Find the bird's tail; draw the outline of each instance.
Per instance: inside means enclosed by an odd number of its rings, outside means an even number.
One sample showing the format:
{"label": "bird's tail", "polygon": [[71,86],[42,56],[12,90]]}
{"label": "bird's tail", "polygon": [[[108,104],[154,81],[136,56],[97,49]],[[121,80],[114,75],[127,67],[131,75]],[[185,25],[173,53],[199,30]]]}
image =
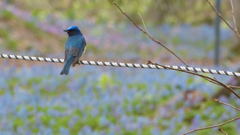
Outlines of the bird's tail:
{"label": "bird's tail", "polygon": [[71,57],[67,59],[62,70],[60,74],[63,75],[64,74],[68,75],[71,64],[73,62],[74,58],[75,57]]}

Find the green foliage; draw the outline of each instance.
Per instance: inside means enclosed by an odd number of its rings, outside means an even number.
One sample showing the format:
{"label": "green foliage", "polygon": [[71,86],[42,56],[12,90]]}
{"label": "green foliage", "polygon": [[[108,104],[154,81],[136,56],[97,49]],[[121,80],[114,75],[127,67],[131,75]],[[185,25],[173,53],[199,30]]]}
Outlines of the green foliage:
{"label": "green foliage", "polygon": [[179,45],[180,41],[180,37],[179,36],[175,36],[176,37],[173,37],[172,41],[173,45],[176,45],[174,46]]}
{"label": "green foliage", "polygon": [[5,90],[4,89],[0,89],[0,96],[5,94]]}
{"label": "green foliage", "polygon": [[40,84],[42,82],[43,78],[39,77],[36,77],[32,78],[27,81],[29,86],[31,86],[33,84]]}
{"label": "green foliage", "polygon": [[106,87],[113,87],[111,86],[115,85],[119,83],[111,77],[113,76],[109,76],[108,74],[103,73],[99,79],[98,83],[103,89],[104,90],[108,88]]}
{"label": "green foliage", "polygon": [[187,82],[188,87],[189,85],[193,84],[194,80],[194,78],[193,77],[189,77],[188,81]]}
{"label": "green foliage", "polygon": [[[50,122],[49,124],[50,121],[48,121],[52,119],[52,116],[45,115],[41,115],[43,116],[40,116],[40,119],[45,126],[50,126]],[[59,121],[60,121],[60,120],[59,119]]]}
{"label": "green foliage", "polygon": [[9,35],[6,29],[0,28],[0,37],[4,38],[8,38]]}
{"label": "green foliage", "polygon": [[6,10],[2,10],[4,11],[1,11],[0,18],[3,20],[9,20],[15,18],[13,14]]}
{"label": "green foliage", "polygon": [[7,44],[6,48],[10,50],[16,51],[18,48],[18,42],[10,39],[7,40]]}
{"label": "green foliage", "polygon": [[57,47],[55,45],[54,49],[50,49],[46,47],[42,47],[47,44],[49,47],[49,43],[60,44],[57,42],[65,42],[64,38],[59,38],[59,36],[55,36],[55,38],[51,38],[50,33],[47,33],[36,26],[36,23],[23,20],[17,17],[8,11],[4,10],[0,13],[0,20],[4,20],[4,24],[0,24],[1,26],[4,25],[0,29],[0,48],[3,49],[14,51],[31,50],[32,48],[36,49],[38,48],[34,45],[39,44],[41,44],[41,49],[37,49],[45,52],[45,53],[55,51]]}
{"label": "green foliage", "polygon": [[91,44],[87,44],[87,50],[85,50],[89,52],[88,53],[90,52],[94,54],[95,55],[101,54],[101,50],[96,46]]}
{"label": "green foliage", "polygon": [[33,34],[39,38],[42,36],[41,33],[42,30],[38,29],[40,28],[37,28],[35,23],[31,22],[23,22],[24,27],[33,32],[35,33]]}
{"label": "green foliage", "polygon": [[12,79],[7,82],[7,83],[10,87],[10,89],[11,91],[12,89],[11,94],[14,94],[13,91],[14,88],[19,81],[19,79],[17,78],[12,78]]}
{"label": "green foliage", "polygon": [[[126,22],[126,19],[115,6],[112,2],[117,3],[123,10],[126,13],[135,21],[139,24],[141,24],[141,20],[137,13],[139,12],[147,22],[149,24],[154,24],[165,23],[177,25],[183,23],[192,23],[193,25],[197,25],[203,23],[213,23],[215,15],[210,6],[204,1],[191,1],[161,0],[156,1],[148,0],[136,0],[132,1],[122,0],[104,0],[96,1],[98,0],[84,1],[74,1],[62,0],[58,2],[43,0],[41,2],[37,1],[22,0],[21,2],[24,8],[29,9],[33,11],[33,15],[41,19],[43,16],[47,16],[53,13],[64,17],[70,19],[78,19],[82,20],[86,18],[91,18],[98,22],[107,22],[111,24],[121,22]],[[224,12],[222,12],[224,17],[229,13],[230,9],[226,3],[222,4]],[[13,3],[19,3],[17,0]]]}
{"label": "green foliage", "polygon": [[[12,37],[9,36],[9,32],[10,30],[5,29],[7,28],[0,28],[0,38],[5,39],[4,41],[3,39],[3,46],[7,49],[15,51],[17,50],[18,42],[17,42],[10,38]],[[7,20],[15,19],[16,18],[12,15],[13,14],[5,10],[3,10],[0,15],[0,19],[8,21]]]}
{"label": "green foliage", "polygon": [[34,17],[36,17],[40,16],[41,10],[35,9],[34,8],[31,12]]}
{"label": "green foliage", "polygon": [[15,130],[17,130],[17,127],[22,126],[24,125],[24,121],[19,118],[16,118],[13,123],[15,123],[13,125]]}
{"label": "green foliage", "polygon": [[128,87],[129,89],[136,88],[139,90],[143,90],[142,89],[146,90],[147,89],[147,85],[144,83],[132,83],[134,84],[130,84]]}

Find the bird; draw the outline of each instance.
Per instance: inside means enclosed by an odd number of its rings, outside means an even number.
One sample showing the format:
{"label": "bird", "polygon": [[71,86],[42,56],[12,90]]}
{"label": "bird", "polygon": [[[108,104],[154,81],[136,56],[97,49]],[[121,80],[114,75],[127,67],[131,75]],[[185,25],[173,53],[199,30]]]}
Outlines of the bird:
{"label": "bird", "polygon": [[85,39],[83,35],[77,26],[71,26],[66,30],[62,30],[65,32],[67,32],[68,36],[68,38],[65,44],[65,51],[64,66],[60,74],[61,75],[66,74],[64,75],[68,75],[72,63],[73,68],[77,63],[78,63],[79,59],[82,55],[86,48],[86,43]]}

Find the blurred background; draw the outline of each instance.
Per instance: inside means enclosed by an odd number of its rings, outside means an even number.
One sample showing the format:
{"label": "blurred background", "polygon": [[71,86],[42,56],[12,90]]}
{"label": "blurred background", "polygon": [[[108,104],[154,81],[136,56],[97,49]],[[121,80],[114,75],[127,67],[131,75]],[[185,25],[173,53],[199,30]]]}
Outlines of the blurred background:
{"label": "blurred background", "polygon": [[[72,134],[83,135],[90,134],[99,135],[129,134],[157,135],[161,134],[166,135],[183,133],[195,128],[216,124],[240,115],[237,111],[214,102],[214,98],[240,107],[240,101],[225,90],[198,77],[174,71],[87,66],[82,65],[71,69],[69,76],[59,76],[63,64],[59,64],[23,61],[18,60],[0,59],[1,70],[0,75],[0,134],[22,134],[26,135],[35,134],[55,134],[68,135]],[[82,0],[78,1],[70,0],[53,1],[43,0],[39,1],[23,0],[1,0],[0,5],[0,53],[62,58],[64,57],[64,50],[67,37],[63,30],[72,25],[77,25],[83,33],[87,43],[87,51],[81,59],[88,60],[145,63],[149,60],[162,64],[175,65],[184,65],[172,55],[159,45],[150,40],[147,35],[142,34],[109,0]],[[162,42],[170,49],[191,66],[234,71],[238,70],[240,66],[240,42],[233,31],[229,29],[225,23],[220,22],[219,47],[219,65],[215,64],[216,28],[216,15],[206,1],[144,0],[127,1],[123,0],[114,1],[142,28],[141,19],[137,13],[141,14],[151,35]],[[230,1],[224,0],[221,3],[221,12],[225,19],[233,26]],[[222,127],[229,134],[240,134],[240,120]],[[239,85],[239,80],[230,77],[213,75],[208,75],[216,78],[220,81],[234,85]],[[240,30],[240,1],[234,0],[236,20]],[[215,128],[197,132],[196,134],[219,134],[221,133]],[[216,1],[211,0],[214,5]]]}

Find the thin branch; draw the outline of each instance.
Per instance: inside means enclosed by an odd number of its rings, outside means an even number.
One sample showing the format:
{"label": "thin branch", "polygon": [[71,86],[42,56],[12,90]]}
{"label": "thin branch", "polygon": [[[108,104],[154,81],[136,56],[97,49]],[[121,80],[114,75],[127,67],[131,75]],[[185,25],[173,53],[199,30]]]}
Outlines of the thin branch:
{"label": "thin branch", "polygon": [[240,35],[237,28],[235,16],[234,11],[234,7],[233,2],[234,1],[230,0],[232,11],[232,16],[234,24],[235,30],[234,28],[234,32],[238,35],[239,38],[240,36]]}
{"label": "thin branch", "polygon": [[[206,0],[209,4],[215,13],[227,24],[230,29],[236,33],[239,38],[240,38],[240,35],[237,29],[235,28],[235,29],[232,27],[230,25],[223,17],[214,7],[212,3],[208,0]],[[232,11],[234,23],[235,27],[236,27],[236,23],[234,13],[234,9],[232,1],[233,0],[229,0],[231,1]]]}
{"label": "thin branch", "polygon": [[[149,34],[145,25],[144,20],[141,16],[139,13],[139,15],[142,20],[145,30],[141,29],[126,13],[124,13],[122,9],[114,2],[113,3],[121,12],[123,14],[134,24],[137,28],[145,34],[149,36],[149,38],[153,40],[155,42],[159,44],[169,51],[170,52],[175,56],[187,66],[189,66],[183,62],[178,56],[166,47],[159,41],[158,41]],[[239,98],[240,98],[240,96],[235,92],[228,86],[216,80],[206,76],[198,74],[199,73],[186,71],[177,70],[178,71],[185,72],[195,75],[199,76],[211,82],[224,87],[229,90],[233,93]],[[176,69],[171,68],[167,67],[166,68],[174,70],[176,70]],[[162,65],[161,65],[159,66],[166,67]],[[156,62],[155,64],[157,64]]]}
{"label": "thin branch", "polygon": [[[153,63],[150,61],[151,62],[147,64],[152,64],[161,66],[166,68],[169,69],[175,70],[188,73],[199,76],[207,80],[208,80],[208,81],[221,86],[224,87],[229,90],[234,94],[240,99],[240,96],[235,92],[234,91],[229,85],[226,85],[220,82],[215,79],[199,74],[195,72],[185,71],[184,71],[177,69],[172,68],[157,64],[158,63]],[[155,42],[159,44],[169,51],[170,52],[175,56],[187,66],[189,66],[183,62],[178,56],[166,47],[159,41],[158,41],[149,34],[145,25],[144,20],[141,16],[139,13],[139,15],[142,20],[145,30],[141,29],[126,13],[124,13],[122,9],[114,2],[113,3],[121,12],[123,14],[134,24],[137,28],[145,34],[149,36],[149,38],[153,40]],[[216,11],[216,10],[208,0],[207,1],[212,7],[215,12],[218,13],[219,16],[224,20],[225,20],[221,15],[221,14]],[[227,22],[226,23],[230,26],[228,27],[232,28]],[[235,88],[237,87],[236,85]]]}
{"label": "thin branch", "polygon": [[228,25],[228,27],[234,31],[234,30],[230,25],[223,17],[214,7],[210,1],[208,0],[206,0],[212,8],[217,15]]}
{"label": "thin branch", "polygon": [[121,8],[114,2],[112,3],[120,10],[122,14],[126,16],[137,28],[145,34],[148,35],[151,40],[165,48],[167,50],[180,60],[185,66],[189,67],[184,61],[173,52],[169,49],[162,43],[154,38],[146,31],[140,28],[127,14],[123,12]]}
{"label": "thin branch", "polygon": [[159,66],[164,67],[164,68],[178,71],[187,73],[201,77],[207,80],[208,81],[213,83],[213,81],[215,85],[216,84],[225,88],[230,91],[240,99],[240,97],[233,89],[217,80],[213,78],[199,74],[198,73],[185,70],[186,71],[182,70],[173,68],[158,64],[159,63],[153,63],[149,60],[147,64],[150,64]]}
{"label": "thin branch", "polygon": [[139,12],[138,15],[139,15],[141,19],[146,32],[147,32],[148,35],[150,35],[145,25],[145,24],[144,20],[140,14]]}
{"label": "thin branch", "polygon": [[234,1],[230,0],[232,10],[231,14],[232,12],[232,16],[235,28],[235,31],[238,31],[237,28],[235,17],[234,10],[233,2]]}
{"label": "thin branch", "polygon": [[195,129],[185,133],[184,133],[180,135],[184,135],[194,132],[201,130],[209,129],[212,128],[216,127],[220,127],[224,125],[237,120],[240,119],[240,117],[235,117],[237,118],[232,119],[220,124],[206,127],[200,128]]}
{"label": "thin branch", "polygon": [[224,135],[228,135],[224,130],[219,127],[218,126],[218,130],[224,134]]}
{"label": "thin branch", "polygon": [[229,87],[233,89],[240,89],[240,86],[226,85]]}
{"label": "thin branch", "polygon": [[240,111],[240,109],[229,104],[222,102],[217,99],[215,99],[216,102],[226,105],[235,109],[239,111]]}
{"label": "thin branch", "polygon": [[[225,85],[233,89],[240,89],[240,86],[229,85]],[[210,81],[210,82],[215,84],[218,85],[220,84],[215,82],[218,80],[216,80],[215,76],[213,79],[215,79],[216,81],[207,80]]]}
{"label": "thin branch", "polygon": [[[240,86],[229,85],[225,85],[233,89],[240,89]],[[214,76],[213,80],[214,78],[217,82],[218,81]],[[216,82],[211,82],[214,83]]]}

